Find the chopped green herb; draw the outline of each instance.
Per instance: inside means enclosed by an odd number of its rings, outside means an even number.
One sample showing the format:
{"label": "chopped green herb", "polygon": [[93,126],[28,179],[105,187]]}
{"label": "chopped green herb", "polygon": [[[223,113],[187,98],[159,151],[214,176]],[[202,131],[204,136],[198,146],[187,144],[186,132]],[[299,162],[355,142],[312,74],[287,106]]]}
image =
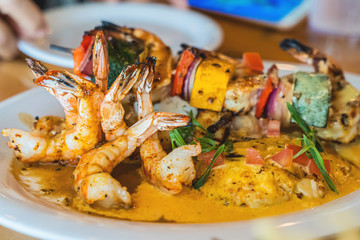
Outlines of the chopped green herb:
{"label": "chopped green herb", "polygon": [[209,165],[205,171],[202,175],[193,185],[194,188],[197,189],[198,189],[204,185],[210,173],[213,166],[220,155],[225,149],[225,144],[222,144],[217,150],[214,155]]}
{"label": "chopped green herb", "polygon": [[195,126],[193,125],[189,126],[186,126],[177,128],[178,130],[178,131],[183,138],[185,142],[191,142],[193,139],[195,128]]}
{"label": "chopped green herb", "polygon": [[170,132],[170,137],[173,150],[174,149],[181,146],[186,145],[186,143],[180,134],[178,130],[179,129],[175,129],[171,131]]}
{"label": "chopped green herb", "polygon": [[[209,133],[196,119],[194,116],[192,111],[190,111],[188,115],[192,120],[192,125],[183,127],[176,128],[176,133],[174,133],[174,130],[170,131],[170,136],[173,149],[182,145],[175,144],[177,145],[174,145],[174,143],[177,143],[182,140],[184,142],[189,144],[193,142],[194,134],[196,127],[200,129],[206,133],[207,137],[201,138],[199,138],[200,143],[202,146],[203,152],[208,150],[209,146],[210,145],[214,145],[215,142],[211,139],[214,138],[214,135]],[[181,136],[181,140],[178,139],[180,139],[179,135]]]}
{"label": "chopped green herb", "polygon": [[233,141],[232,141],[228,139],[224,142],[225,147],[224,152],[232,152],[233,150]]}
{"label": "chopped green herb", "polygon": [[323,148],[320,142],[317,138],[316,135],[315,130],[311,129],[311,128],[302,118],[299,113],[294,106],[287,102],[287,107],[291,115],[291,116],[297,125],[304,131],[308,138],[312,139],[312,140],[315,144],[317,148],[320,152],[324,152]]}
{"label": "chopped green herb", "polygon": [[[201,144],[202,153],[209,152],[215,150],[217,147],[217,143],[212,139],[214,136],[208,133],[208,132],[194,117],[192,111],[190,111],[189,116],[192,120],[193,125],[188,127],[180,127],[170,131],[170,137],[173,150],[174,149],[183,145],[190,144],[195,144],[194,137],[194,132],[197,127],[203,131],[207,132],[207,137],[200,137],[195,139]],[[233,142],[230,140],[226,140],[217,150],[212,159],[208,167],[203,174],[192,186],[197,189],[201,187],[205,183],[207,178],[210,173],[211,169],[219,156],[223,152],[231,152],[233,149]]]}
{"label": "chopped green herb", "polygon": [[304,121],[298,112],[295,108],[295,107],[291,105],[291,104],[287,102],[287,107],[291,115],[291,116],[295,122],[305,133],[306,134],[310,134],[311,130],[307,123]]}
{"label": "chopped green herb", "polygon": [[209,138],[196,138],[200,143],[202,150],[202,152],[209,152],[215,149],[216,149],[217,146],[215,141]]}
{"label": "chopped green herb", "polygon": [[192,110],[191,110],[188,115],[189,115],[189,116],[192,120],[192,124],[197,127],[199,128],[207,134],[205,135],[209,138],[214,138],[214,136],[215,138],[214,133],[207,132],[209,131],[203,127],[201,123],[193,116],[193,114]]}
{"label": "chopped green herb", "polygon": [[286,104],[292,117],[297,124],[303,129],[304,133],[301,141],[303,149],[293,156],[294,159],[304,153],[310,158],[314,159],[315,162],[325,180],[332,191],[338,193],[337,189],[335,185],[328,174],[325,167],[324,162],[320,154],[320,152],[324,151],[321,145],[319,140],[317,139],[315,130],[308,126],[307,124],[301,117],[297,110],[289,103]]}
{"label": "chopped green herb", "polygon": [[192,123],[193,125],[198,127],[202,130],[206,132],[207,132],[207,131],[194,116],[192,111],[191,109],[188,115],[192,120]]}

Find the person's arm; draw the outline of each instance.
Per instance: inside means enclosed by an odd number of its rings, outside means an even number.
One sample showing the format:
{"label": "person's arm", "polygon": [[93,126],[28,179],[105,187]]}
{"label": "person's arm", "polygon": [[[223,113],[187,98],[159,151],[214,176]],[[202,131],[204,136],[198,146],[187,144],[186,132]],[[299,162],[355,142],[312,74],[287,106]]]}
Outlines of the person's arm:
{"label": "person's arm", "polygon": [[47,27],[46,22],[44,16],[36,4],[30,0],[0,0],[0,14],[1,12],[0,21],[0,58],[5,60],[9,60],[15,57],[17,53],[17,38],[30,39],[36,39],[45,36],[47,31]]}

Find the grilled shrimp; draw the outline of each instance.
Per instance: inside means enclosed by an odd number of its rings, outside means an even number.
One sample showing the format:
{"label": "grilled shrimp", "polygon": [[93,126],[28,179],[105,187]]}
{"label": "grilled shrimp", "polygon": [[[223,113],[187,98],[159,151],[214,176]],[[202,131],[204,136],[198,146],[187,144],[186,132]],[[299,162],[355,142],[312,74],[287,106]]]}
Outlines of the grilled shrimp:
{"label": "grilled shrimp", "polygon": [[103,98],[103,94],[99,88],[93,83],[75,75],[66,72],[54,71],[48,71],[42,76],[34,80],[35,84],[49,88],[54,89],[58,92],[62,91],[74,95],[78,101],[78,113],[76,121],[73,126],[68,126],[54,135],[41,133],[37,130],[30,132],[14,129],[2,129],[2,135],[11,137],[8,144],[10,148],[14,148],[16,157],[23,162],[51,162],[61,160],[67,161],[71,163],[76,163],[78,157],[94,148],[101,141],[101,131],[99,111],[98,107]]}
{"label": "grilled shrimp", "polygon": [[31,132],[33,134],[38,134],[44,136],[50,137],[55,135],[59,133],[65,129],[67,127],[63,117],[53,116],[45,116],[37,119],[36,117],[33,128]]}
{"label": "grilled shrimp", "polygon": [[101,104],[100,111],[101,109],[101,121],[102,129],[105,134],[106,141],[111,141],[115,139],[123,134],[127,128],[126,124],[123,119],[125,112],[121,102],[139,78],[140,76],[140,65],[130,65],[126,70],[122,72],[112,85],[106,94],[104,100]]}
{"label": "grilled shrimp", "polygon": [[318,136],[324,139],[347,143],[353,140],[360,132],[359,123],[360,125],[360,95],[359,91],[346,81],[342,70],[339,65],[328,56],[313,48],[306,46],[294,39],[286,39],[281,42],[280,47],[289,53],[295,58],[305,63],[312,64],[316,72],[326,74],[331,77],[332,87],[332,93],[331,104],[327,128],[317,128],[317,132]]}
{"label": "grilled shrimp", "polygon": [[123,71],[120,74],[113,83],[108,90],[108,84],[109,66],[107,41],[106,40],[103,31],[99,30],[96,34],[93,51],[93,71],[95,82],[105,94],[104,99],[100,106],[101,120],[101,125],[107,141],[111,141],[122,135],[126,131],[127,127],[124,121],[124,116],[125,112],[121,102],[124,99],[138,79],[141,67],[137,64],[129,66]]}
{"label": "grilled shrimp", "polygon": [[[51,94],[56,97],[59,102],[63,108],[65,113],[65,121],[66,119],[67,126],[71,126],[76,122],[78,115],[78,105],[77,107],[78,100],[75,95],[69,92],[59,90],[55,88],[45,87],[46,90]],[[29,58],[26,58],[26,61],[29,67],[32,71],[36,78],[37,78],[44,75],[48,72],[48,69],[40,62],[36,60],[33,60]]]}
{"label": "grilled shrimp", "polygon": [[[201,154],[201,148],[200,144],[194,145],[188,145],[177,148],[168,154],[164,150],[156,132],[140,145],[140,154],[142,161],[142,165],[143,171],[148,181],[166,192],[173,194],[179,193],[182,189],[184,185],[190,185],[195,177],[196,173],[192,157]],[[143,69],[142,77],[139,83],[137,91],[137,97],[139,106],[138,117],[140,119],[153,112],[153,105],[150,97],[150,93],[154,76],[154,71],[155,59],[148,57]]]}
{"label": "grilled shrimp", "polygon": [[90,151],[82,156],[74,172],[75,180],[75,190],[85,199],[88,204],[96,203],[104,207],[109,207],[130,206],[132,202],[131,197],[126,188],[124,187],[110,175],[115,166],[131,155],[140,144],[144,142],[147,138],[159,130],[168,130],[189,124],[190,118],[184,115],[171,113],[151,113],[126,130],[123,135],[116,139]]}

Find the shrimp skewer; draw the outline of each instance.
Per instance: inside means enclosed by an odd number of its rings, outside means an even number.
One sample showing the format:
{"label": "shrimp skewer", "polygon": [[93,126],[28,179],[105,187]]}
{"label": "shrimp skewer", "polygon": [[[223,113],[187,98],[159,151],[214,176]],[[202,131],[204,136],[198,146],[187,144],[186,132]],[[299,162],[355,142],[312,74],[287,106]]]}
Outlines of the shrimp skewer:
{"label": "shrimp skewer", "polygon": [[130,206],[132,202],[131,196],[127,191],[126,187],[121,186],[121,184],[110,175],[115,166],[131,155],[139,145],[158,130],[170,130],[178,127],[187,125],[192,120],[188,117],[180,114],[168,113],[153,113],[148,115],[126,130],[124,134],[118,138],[99,147],[83,155],[80,160],[74,172],[75,180],[75,190],[85,199],[88,204],[96,203],[104,207],[109,207]]}
{"label": "shrimp skewer", "polygon": [[356,136],[360,134],[360,130],[359,126],[360,122],[360,95],[359,91],[346,81],[342,70],[338,64],[333,61],[330,57],[313,48],[306,46],[294,39],[286,39],[281,42],[280,47],[289,53],[295,58],[305,63],[312,64],[316,72],[326,74],[331,77],[332,85],[332,92],[330,112],[327,127],[325,128],[317,128],[317,132],[318,136],[324,139],[347,143],[353,140]]}
{"label": "shrimp skewer", "polygon": [[[148,181],[161,189],[162,191],[174,194],[181,192],[183,185],[190,185],[195,177],[196,173],[192,157],[201,153],[201,147],[199,144],[195,145],[186,145],[175,149],[168,154],[164,151],[157,133],[153,133],[140,147],[140,154],[142,161],[142,165],[143,171]],[[138,115],[139,119],[153,112],[153,107],[150,95],[154,73],[155,58],[147,58],[147,61],[143,68],[142,75],[137,91],[137,97],[139,106]]]}
{"label": "shrimp skewer", "polygon": [[78,99],[78,113],[76,121],[73,126],[65,128],[59,133],[53,136],[44,135],[37,132],[28,132],[16,129],[2,129],[2,135],[10,137],[9,147],[14,148],[16,157],[23,162],[52,162],[62,160],[72,163],[76,163],[78,157],[94,148],[101,140],[101,131],[99,111],[99,107],[100,103],[103,99],[103,94],[99,88],[93,83],[75,75],[65,72],[55,71],[51,71],[34,80],[35,84],[67,93],[72,94]]}

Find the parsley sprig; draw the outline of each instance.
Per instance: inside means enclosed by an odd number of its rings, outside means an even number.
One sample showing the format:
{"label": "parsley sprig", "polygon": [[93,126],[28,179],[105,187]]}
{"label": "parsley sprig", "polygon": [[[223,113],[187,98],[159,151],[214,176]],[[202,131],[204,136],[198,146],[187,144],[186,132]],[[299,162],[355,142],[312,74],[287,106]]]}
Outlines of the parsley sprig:
{"label": "parsley sprig", "polygon": [[[226,140],[222,145],[218,147],[216,141],[212,138],[214,138],[214,134],[207,131],[196,119],[193,115],[192,111],[190,111],[189,116],[192,120],[192,126],[180,127],[170,131],[170,136],[172,147],[173,149],[187,144],[194,144],[199,141],[203,153],[209,152],[217,149],[214,155],[211,160],[210,164],[201,176],[193,185],[194,189],[198,189],[203,186],[207,179],[210,173],[213,166],[218,158],[224,151],[228,152],[232,151],[233,147],[233,142],[230,140]],[[197,128],[203,132],[204,132],[206,137],[199,137],[194,139],[194,133]]]}
{"label": "parsley sprig", "polygon": [[300,115],[300,113],[296,110],[294,106],[287,102],[287,107],[292,117],[295,122],[304,132],[303,136],[304,137],[300,138],[303,149],[293,156],[294,159],[304,153],[310,158],[314,159],[315,162],[326,182],[332,191],[338,193],[337,189],[335,185],[328,174],[325,167],[324,162],[319,152],[325,152],[319,140],[316,135],[316,131],[308,125],[305,121]]}

